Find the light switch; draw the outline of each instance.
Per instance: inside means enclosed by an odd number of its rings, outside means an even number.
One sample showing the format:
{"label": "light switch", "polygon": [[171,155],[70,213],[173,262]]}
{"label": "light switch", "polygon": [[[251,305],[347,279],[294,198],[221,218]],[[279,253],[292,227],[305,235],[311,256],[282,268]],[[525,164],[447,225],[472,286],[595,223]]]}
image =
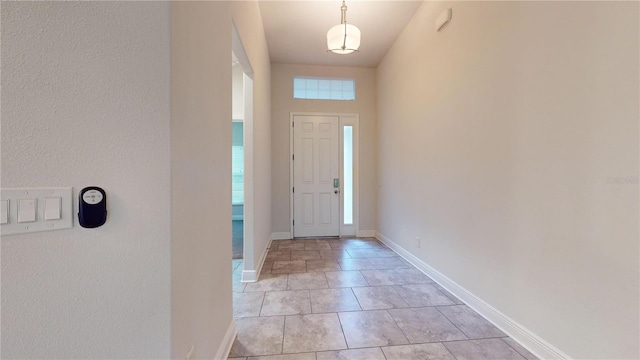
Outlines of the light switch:
{"label": "light switch", "polygon": [[2,223],[0,232],[3,239],[7,236],[28,233],[68,229],[72,228],[74,216],[73,207],[74,196],[72,187],[51,187],[47,188],[0,188],[0,206]]}
{"label": "light switch", "polygon": [[18,199],[18,223],[32,222],[36,222],[36,209],[37,199]]}
{"label": "light switch", "polygon": [[0,203],[0,224],[7,224],[8,222],[8,216],[9,210],[8,212],[9,204],[9,200],[1,200]]}
{"label": "light switch", "polygon": [[61,217],[61,197],[45,197],[44,212],[44,216],[45,220],[59,220]]}

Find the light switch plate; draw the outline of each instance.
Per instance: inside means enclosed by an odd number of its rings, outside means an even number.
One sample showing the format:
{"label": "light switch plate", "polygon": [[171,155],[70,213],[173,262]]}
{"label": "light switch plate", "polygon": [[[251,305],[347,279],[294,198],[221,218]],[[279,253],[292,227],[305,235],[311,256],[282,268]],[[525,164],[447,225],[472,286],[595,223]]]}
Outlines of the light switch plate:
{"label": "light switch plate", "polygon": [[[0,189],[0,198],[2,202],[7,201],[8,203],[7,223],[0,225],[0,232],[1,236],[25,233],[56,230],[72,228],[74,216],[73,188],[69,187],[67,188],[7,188]],[[33,198],[35,207],[35,221],[27,222],[18,222],[18,216],[20,200],[25,200]],[[51,203],[51,198],[60,198],[59,219],[45,220],[55,216],[55,212],[45,213],[46,208],[46,204]]]}

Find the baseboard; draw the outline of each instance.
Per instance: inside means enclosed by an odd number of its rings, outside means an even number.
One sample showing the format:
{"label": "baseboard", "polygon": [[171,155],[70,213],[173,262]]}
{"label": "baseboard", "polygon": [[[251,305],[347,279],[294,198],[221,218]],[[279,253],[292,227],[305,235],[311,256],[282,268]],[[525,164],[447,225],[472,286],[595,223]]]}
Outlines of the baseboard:
{"label": "baseboard", "polygon": [[520,344],[540,359],[570,359],[570,357],[523,326],[507,316],[466,289],[435,269],[400,246],[384,235],[377,231],[375,237],[412,264],[466,304]]}
{"label": "baseboard", "polygon": [[232,319],[230,324],[227,330],[220,346],[216,354],[213,359],[218,360],[226,360],[230,353],[233,344],[237,335],[234,320]]}
{"label": "baseboard", "polygon": [[241,281],[242,283],[251,282],[256,282],[258,278],[257,273],[258,275],[258,271],[256,270],[243,270],[242,273],[242,277]]}
{"label": "baseboard", "polygon": [[258,281],[260,273],[265,261],[266,257],[271,245],[273,238],[271,238],[263,251],[256,270],[243,270],[241,282],[254,282]]}
{"label": "baseboard", "polygon": [[273,232],[271,236],[272,240],[283,240],[290,239],[292,238],[291,233],[292,232]]}
{"label": "baseboard", "polygon": [[376,235],[376,231],[374,230],[358,230],[356,233],[356,237],[375,237]]}

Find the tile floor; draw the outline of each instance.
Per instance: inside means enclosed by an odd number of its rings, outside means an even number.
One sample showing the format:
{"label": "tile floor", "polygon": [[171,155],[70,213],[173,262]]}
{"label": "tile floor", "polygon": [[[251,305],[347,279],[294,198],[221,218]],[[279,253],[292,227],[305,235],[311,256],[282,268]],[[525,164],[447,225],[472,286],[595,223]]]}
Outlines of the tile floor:
{"label": "tile floor", "polygon": [[229,359],[258,360],[340,360],[485,359],[537,359],[533,355],[432,280],[378,241],[370,238],[357,238],[331,239],[274,240],[269,250],[259,282],[241,284],[242,260],[233,260],[234,316],[238,334]]}

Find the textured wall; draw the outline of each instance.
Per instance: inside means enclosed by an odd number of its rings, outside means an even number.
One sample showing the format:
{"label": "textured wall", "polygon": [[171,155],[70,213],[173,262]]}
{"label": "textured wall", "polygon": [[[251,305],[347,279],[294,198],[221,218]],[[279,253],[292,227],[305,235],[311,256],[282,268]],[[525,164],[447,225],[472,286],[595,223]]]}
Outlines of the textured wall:
{"label": "textured wall", "polygon": [[[202,1],[198,2],[173,2],[171,6],[172,44],[171,70],[172,74],[171,164],[172,184],[172,358],[184,358],[193,344],[196,358],[213,358],[222,346],[232,321],[231,262],[231,162],[232,138],[232,24],[235,24],[254,72],[254,141],[255,206],[253,258],[259,260],[269,240],[271,219],[270,210],[270,71],[268,54],[257,3],[250,1],[235,2]],[[244,266],[255,269],[255,262]]]}
{"label": "textured wall", "polygon": [[249,255],[245,249],[245,270],[255,270],[270,240],[272,229],[272,210],[271,205],[272,201],[271,188],[272,181],[271,140],[272,129],[271,112],[271,72],[269,55],[258,2],[254,1],[232,1],[231,5],[233,21],[253,71],[253,192],[254,196],[253,201],[254,212],[253,223],[253,245]]}
{"label": "textured wall", "polygon": [[232,321],[231,278],[231,167],[232,130],[231,19],[228,4],[223,2],[175,2],[171,4],[172,38],[171,68],[172,72],[171,168],[172,178],[172,358],[184,358],[194,344],[196,358],[214,358]]}
{"label": "textured wall", "polygon": [[[272,186],[273,200],[272,211],[273,215],[272,224],[274,232],[290,232],[290,162],[290,112],[358,113],[360,131],[359,138],[359,203],[359,230],[375,230],[376,186],[375,180],[376,166],[376,76],[375,68],[337,67],[284,64],[272,64],[273,120],[273,177]],[[293,80],[294,76],[314,76],[354,78],[356,82],[356,101],[347,101],[304,100],[293,98]]]}
{"label": "textured wall", "polygon": [[[639,42],[638,2],[425,2],[378,68],[379,160],[378,226],[380,232],[465,288],[573,358],[638,358],[639,321],[638,194]],[[453,19],[440,33],[434,30],[434,21],[445,7],[453,7]],[[422,248],[415,247],[415,235],[423,238]]]}
{"label": "textured wall", "polygon": [[96,229],[83,229],[76,223],[74,229],[2,237],[2,358],[164,358],[169,356],[170,312],[169,162],[170,79],[169,54],[169,7],[167,3],[146,2],[2,2],[2,104],[1,143],[2,187],[73,186],[76,194],[83,186],[98,185],[106,190],[109,203],[109,218],[105,225]]}

